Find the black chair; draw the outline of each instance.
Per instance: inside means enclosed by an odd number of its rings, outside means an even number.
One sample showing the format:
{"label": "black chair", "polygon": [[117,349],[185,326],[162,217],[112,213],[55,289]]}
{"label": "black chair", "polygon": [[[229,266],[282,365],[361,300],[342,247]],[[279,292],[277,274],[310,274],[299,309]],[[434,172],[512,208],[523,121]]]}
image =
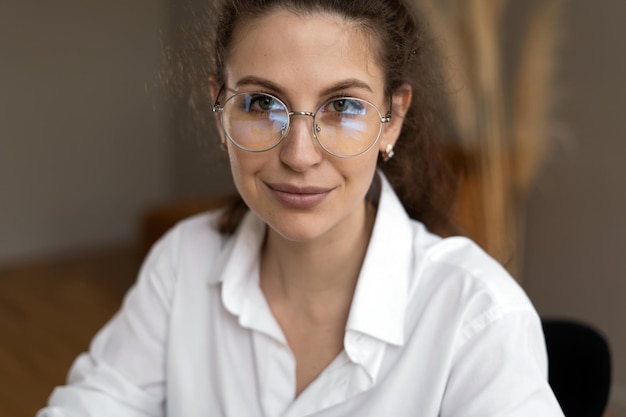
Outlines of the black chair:
{"label": "black chair", "polygon": [[602,335],[591,327],[579,322],[569,320],[543,319],[542,323],[546,341],[549,365],[549,382],[561,406],[566,417],[602,417],[608,402],[611,380],[611,361],[608,343]]}

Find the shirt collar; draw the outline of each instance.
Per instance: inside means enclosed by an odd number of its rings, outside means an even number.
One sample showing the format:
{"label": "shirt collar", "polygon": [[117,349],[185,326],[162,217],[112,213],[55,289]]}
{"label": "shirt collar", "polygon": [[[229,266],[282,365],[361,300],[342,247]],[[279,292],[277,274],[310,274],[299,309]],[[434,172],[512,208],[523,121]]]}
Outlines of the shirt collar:
{"label": "shirt collar", "polygon": [[231,277],[245,277],[244,273],[251,270],[258,262],[259,253],[265,234],[265,224],[253,213],[248,211],[241,221],[241,223],[231,238],[224,239],[219,259],[209,279],[209,284],[217,284],[221,282],[235,281],[239,282],[242,279],[231,279]]}
{"label": "shirt collar", "polygon": [[408,295],[409,282],[413,269],[413,227],[410,219],[385,176],[379,172],[380,192],[376,221],[355,291],[346,328],[344,348],[350,360],[362,366],[368,374],[371,383],[375,382],[388,344],[400,346],[404,344],[405,313]]}
{"label": "shirt collar", "polygon": [[209,284],[223,283],[225,293],[230,295],[224,299],[225,307],[233,314],[239,314],[244,299],[244,295],[248,293],[248,289],[252,284],[256,285],[258,280],[257,274],[261,247],[264,238],[266,226],[254,213],[248,210],[234,234],[230,239],[226,239],[217,263],[213,272],[209,278]]}
{"label": "shirt collar", "polygon": [[346,330],[362,333],[392,344],[399,345],[404,344],[404,321],[409,279],[412,270],[413,234],[411,222],[402,205],[385,176],[380,173],[381,191],[375,224],[355,292]]}

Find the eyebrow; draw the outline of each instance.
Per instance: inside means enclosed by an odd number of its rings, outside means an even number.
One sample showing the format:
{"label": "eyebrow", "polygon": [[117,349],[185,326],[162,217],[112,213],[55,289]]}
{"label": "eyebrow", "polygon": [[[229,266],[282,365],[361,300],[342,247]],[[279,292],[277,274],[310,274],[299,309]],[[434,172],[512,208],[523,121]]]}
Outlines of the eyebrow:
{"label": "eyebrow", "polygon": [[239,87],[243,85],[257,85],[262,87],[268,90],[281,94],[285,93],[279,86],[271,81],[266,79],[253,76],[246,76],[237,81],[234,87]]}
{"label": "eyebrow", "polygon": [[[353,88],[362,89],[373,93],[372,88],[366,83],[357,79],[345,79],[321,91],[321,96],[327,96],[340,91]],[[237,87],[244,85],[257,85],[281,95],[284,95],[284,90],[272,81],[263,78],[252,76],[246,76],[237,81],[235,85]]]}

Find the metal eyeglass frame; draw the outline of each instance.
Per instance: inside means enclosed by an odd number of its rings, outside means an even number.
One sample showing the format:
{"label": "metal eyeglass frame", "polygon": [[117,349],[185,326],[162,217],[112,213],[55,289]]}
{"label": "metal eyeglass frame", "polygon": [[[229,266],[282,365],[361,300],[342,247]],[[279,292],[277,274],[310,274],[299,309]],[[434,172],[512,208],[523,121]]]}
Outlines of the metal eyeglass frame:
{"label": "metal eyeglass frame", "polygon": [[[261,94],[273,98],[283,106],[287,113],[287,123],[279,140],[269,148],[259,150],[249,149],[237,143],[231,136],[224,125],[224,118],[220,116],[220,121],[225,134],[232,143],[239,148],[246,151],[256,153],[267,152],[277,147],[287,136],[289,132],[291,124],[291,116],[309,116],[313,118],[312,129],[313,135],[316,141],[324,151],[333,156],[341,158],[352,158],[363,154],[371,149],[378,141],[382,132],[382,125],[390,122],[392,115],[392,101],[390,97],[390,109],[384,117],[377,106],[370,102],[356,97],[341,97],[341,99],[354,99],[369,104],[375,109],[379,116],[380,126],[377,136],[367,148],[354,155],[341,155],[333,152],[326,148],[317,135],[319,128],[315,122],[316,114],[328,103],[338,98],[332,98],[321,104],[315,112],[299,111],[289,111],[288,107],[282,100],[271,94],[258,91],[252,91],[250,92],[242,92],[236,93],[226,99],[225,103],[237,95],[246,94]],[[224,106],[219,103],[219,99],[226,86],[222,86],[219,91],[212,109],[213,112],[222,114],[224,110]]]}

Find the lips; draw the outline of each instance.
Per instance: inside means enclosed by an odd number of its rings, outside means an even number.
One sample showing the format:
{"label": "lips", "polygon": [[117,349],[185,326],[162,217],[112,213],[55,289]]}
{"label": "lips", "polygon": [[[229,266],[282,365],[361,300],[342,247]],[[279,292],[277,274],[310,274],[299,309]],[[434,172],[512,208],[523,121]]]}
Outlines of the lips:
{"label": "lips", "polygon": [[312,186],[298,186],[290,184],[279,183],[277,184],[266,184],[277,200],[284,206],[295,209],[310,209],[322,203],[334,188],[328,188]]}

